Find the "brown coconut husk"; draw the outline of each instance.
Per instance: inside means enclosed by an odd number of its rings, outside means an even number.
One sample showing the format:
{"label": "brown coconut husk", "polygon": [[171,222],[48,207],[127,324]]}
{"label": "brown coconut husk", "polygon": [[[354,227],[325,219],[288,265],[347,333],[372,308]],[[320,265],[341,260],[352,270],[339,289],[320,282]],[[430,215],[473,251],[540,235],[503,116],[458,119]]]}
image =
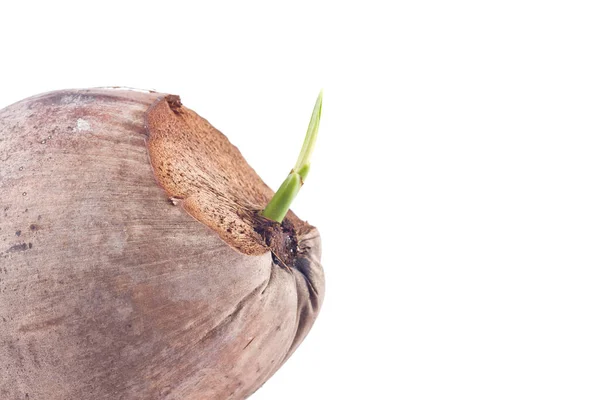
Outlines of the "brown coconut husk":
{"label": "brown coconut husk", "polygon": [[0,372],[0,398],[41,400],[164,399],[244,399],[254,392],[288,359],[309,331],[323,302],[324,288],[320,239],[317,230],[290,213],[281,225],[265,221],[258,214],[273,194],[225,136],[197,114],[183,106],[178,97],[159,93],[109,89],[57,91],[26,99],[0,111]]}

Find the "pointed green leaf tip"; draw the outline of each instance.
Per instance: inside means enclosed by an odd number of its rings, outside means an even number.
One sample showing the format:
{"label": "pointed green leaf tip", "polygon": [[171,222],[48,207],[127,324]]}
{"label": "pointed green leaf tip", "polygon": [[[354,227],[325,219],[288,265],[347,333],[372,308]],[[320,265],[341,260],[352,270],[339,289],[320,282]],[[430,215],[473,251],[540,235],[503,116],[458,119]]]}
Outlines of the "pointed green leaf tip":
{"label": "pointed green leaf tip", "polygon": [[311,118],[302,148],[295,166],[279,188],[261,214],[267,219],[281,223],[304,182],[310,169],[310,158],[314,149],[318,132],[320,122],[322,105],[323,91],[321,90],[315,104]]}

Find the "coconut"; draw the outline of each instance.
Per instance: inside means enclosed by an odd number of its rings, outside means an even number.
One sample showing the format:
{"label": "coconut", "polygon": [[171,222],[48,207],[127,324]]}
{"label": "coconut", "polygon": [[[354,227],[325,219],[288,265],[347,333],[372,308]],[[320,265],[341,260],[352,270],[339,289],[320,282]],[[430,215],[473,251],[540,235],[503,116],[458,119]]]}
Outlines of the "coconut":
{"label": "coconut", "polygon": [[63,90],[29,98],[0,110],[0,398],[41,400],[244,399],[257,390],[293,353],[309,331],[322,305],[324,290],[320,237],[317,230],[290,211],[281,223],[270,221],[260,214],[274,194],[222,133],[181,103],[179,97],[153,92],[113,89]]}

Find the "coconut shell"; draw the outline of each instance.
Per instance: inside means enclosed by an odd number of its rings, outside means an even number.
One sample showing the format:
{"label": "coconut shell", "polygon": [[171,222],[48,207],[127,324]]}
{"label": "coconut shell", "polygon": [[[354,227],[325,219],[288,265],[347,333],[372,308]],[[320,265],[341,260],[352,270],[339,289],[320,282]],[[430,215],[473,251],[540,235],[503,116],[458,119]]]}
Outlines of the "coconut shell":
{"label": "coconut shell", "polygon": [[324,296],[324,278],[320,262],[321,246],[318,231],[290,212],[281,227],[261,220],[257,212],[264,207],[273,194],[225,136],[171,95],[116,89],[94,89],[53,92],[29,98],[0,111],[0,399],[61,400],[195,399],[244,399],[253,393],[288,359],[309,331],[319,311]]}

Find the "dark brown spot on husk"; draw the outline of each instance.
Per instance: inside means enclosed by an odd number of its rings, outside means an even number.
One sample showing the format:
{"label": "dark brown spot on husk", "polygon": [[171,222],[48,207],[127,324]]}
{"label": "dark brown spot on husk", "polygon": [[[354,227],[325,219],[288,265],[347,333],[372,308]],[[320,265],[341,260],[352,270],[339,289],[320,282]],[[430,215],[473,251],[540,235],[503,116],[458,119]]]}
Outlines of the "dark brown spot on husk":
{"label": "dark brown spot on husk", "polygon": [[20,243],[22,244],[17,244],[10,247],[7,251],[7,253],[24,251],[32,247],[25,243]]}
{"label": "dark brown spot on husk", "polygon": [[271,252],[274,263],[282,267],[293,268],[297,257],[298,249],[298,240],[297,233],[292,223],[287,218],[283,220],[281,224],[264,218],[257,214],[255,230],[259,233],[269,248]]}

